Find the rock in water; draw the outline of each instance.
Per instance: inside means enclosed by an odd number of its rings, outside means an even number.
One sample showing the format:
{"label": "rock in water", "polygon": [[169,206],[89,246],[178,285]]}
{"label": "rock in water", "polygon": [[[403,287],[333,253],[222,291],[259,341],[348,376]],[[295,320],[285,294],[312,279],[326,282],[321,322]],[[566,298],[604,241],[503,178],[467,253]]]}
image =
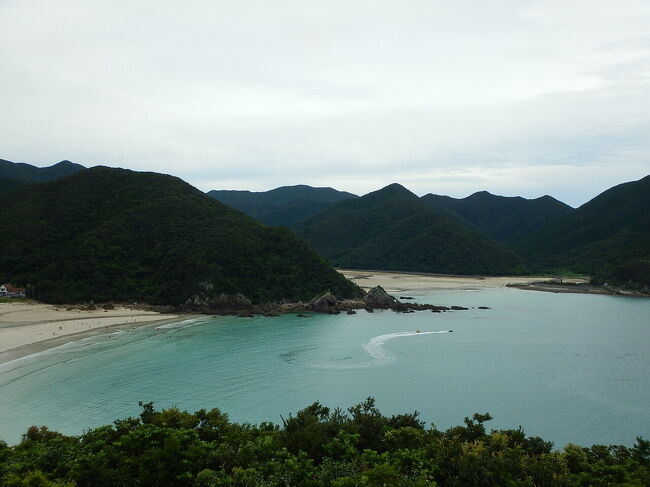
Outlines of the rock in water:
{"label": "rock in water", "polygon": [[364,299],[365,306],[369,308],[382,309],[386,309],[391,308],[397,304],[397,300],[392,296],[387,293],[381,286],[377,286],[368,291],[368,292]]}
{"label": "rock in water", "polygon": [[316,297],[310,302],[310,307],[314,312],[334,314],[341,312],[338,305],[338,300],[334,294],[330,292],[326,292],[326,293]]}

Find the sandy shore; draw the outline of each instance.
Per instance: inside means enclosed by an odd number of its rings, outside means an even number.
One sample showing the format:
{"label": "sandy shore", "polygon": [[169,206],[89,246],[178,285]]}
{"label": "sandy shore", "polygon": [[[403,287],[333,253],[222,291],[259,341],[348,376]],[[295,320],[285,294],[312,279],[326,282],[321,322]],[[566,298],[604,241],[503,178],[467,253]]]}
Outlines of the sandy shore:
{"label": "sandy shore", "polygon": [[477,289],[503,287],[509,284],[525,284],[533,282],[547,281],[552,279],[547,277],[467,277],[426,274],[366,271],[339,269],[341,273],[364,289],[368,289],[380,285],[388,292],[407,292],[426,291],[440,289]]}
{"label": "sandy shore", "polygon": [[177,315],[166,314],[120,307],[110,310],[97,309],[92,311],[73,309],[27,301],[18,303],[0,303],[0,363],[55,346],[89,334],[101,332],[125,326],[136,326],[149,323],[176,319]]}

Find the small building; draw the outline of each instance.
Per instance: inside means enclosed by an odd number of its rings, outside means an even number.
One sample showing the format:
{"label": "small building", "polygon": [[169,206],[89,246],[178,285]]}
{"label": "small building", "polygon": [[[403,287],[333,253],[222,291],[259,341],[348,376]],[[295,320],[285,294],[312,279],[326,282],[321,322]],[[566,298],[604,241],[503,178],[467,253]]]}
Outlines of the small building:
{"label": "small building", "polygon": [[19,288],[7,283],[0,285],[0,296],[13,297],[23,298],[27,295],[24,288]]}

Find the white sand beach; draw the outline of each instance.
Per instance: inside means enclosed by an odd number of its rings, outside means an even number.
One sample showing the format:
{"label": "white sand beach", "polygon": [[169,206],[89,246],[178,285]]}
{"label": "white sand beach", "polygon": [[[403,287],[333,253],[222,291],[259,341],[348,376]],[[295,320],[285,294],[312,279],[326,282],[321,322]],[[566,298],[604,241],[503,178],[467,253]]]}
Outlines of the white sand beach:
{"label": "white sand beach", "polygon": [[75,339],[80,335],[127,326],[131,327],[154,322],[176,319],[178,315],[166,314],[118,306],[111,310],[84,310],[44,304],[26,300],[25,302],[0,303],[0,363]]}
{"label": "white sand beach", "polygon": [[520,284],[552,280],[548,277],[535,277],[531,276],[521,277],[465,277],[445,275],[388,272],[376,271],[367,271],[339,269],[340,273],[357,284],[365,290],[377,286],[381,286],[388,292],[426,291],[440,289],[474,289],[502,287],[509,283]]}

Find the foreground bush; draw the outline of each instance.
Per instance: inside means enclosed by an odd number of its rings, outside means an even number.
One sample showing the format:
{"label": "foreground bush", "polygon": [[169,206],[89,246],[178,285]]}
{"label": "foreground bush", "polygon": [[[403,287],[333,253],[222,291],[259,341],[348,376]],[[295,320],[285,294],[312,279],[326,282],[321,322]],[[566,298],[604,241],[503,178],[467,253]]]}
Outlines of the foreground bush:
{"label": "foreground bush", "polygon": [[640,486],[650,486],[650,442],[639,438],[633,447],[596,445],[586,448],[570,444],[561,451],[552,450],[552,444],[537,437],[527,437],[521,429],[486,432],[484,423],[492,418],[487,414],[464,419],[466,424],[443,431],[426,427],[416,413],[386,417],[376,408],[373,398],[345,411],[328,409],[317,402],[285,420],[282,427],[269,423],[257,425],[232,423],[219,409],[197,411],[193,414],[175,409],[156,411],[151,403],[143,404],[140,418],[130,418],[88,431],[79,437],[66,436],[43,427],[31,427],[18,445],[11,447],[0,441],[0,484],[4,486],[193,486],[200,487],[223,486],[493,486]]}

